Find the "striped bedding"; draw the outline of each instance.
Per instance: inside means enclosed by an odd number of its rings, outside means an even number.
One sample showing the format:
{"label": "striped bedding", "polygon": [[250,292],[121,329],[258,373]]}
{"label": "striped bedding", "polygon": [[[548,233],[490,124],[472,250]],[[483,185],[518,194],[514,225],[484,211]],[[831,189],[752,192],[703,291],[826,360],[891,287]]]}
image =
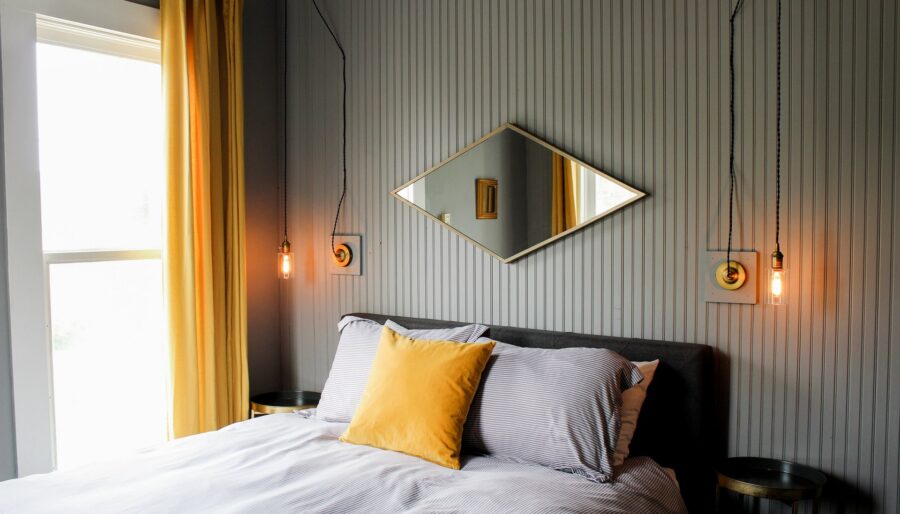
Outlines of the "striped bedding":
{"label": "striped bedding", "polygon": [[560,512],[579,513],[686,513],[675,482],[652,460],[642,457],[628,459],[618,470],[614,482],[599,484],[579,476],[532,465],[481,457],[465,458],[462,471],[452,471],[410,456],[336,441],[347,424],[309,419],[303,413],[266,416],[226,427],[219,431],[181,439],[119,460],[0,483],[0,512],[242,512],[377,513],[419,512],[536,513]]}

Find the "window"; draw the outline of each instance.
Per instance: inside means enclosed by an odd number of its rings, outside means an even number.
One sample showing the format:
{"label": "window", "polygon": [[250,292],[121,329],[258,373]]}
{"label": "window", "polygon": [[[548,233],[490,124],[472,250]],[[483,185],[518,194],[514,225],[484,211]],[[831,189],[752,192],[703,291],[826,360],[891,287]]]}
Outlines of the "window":
{"label": "window", "polygon": [[168,433],[167,406],[168,366],[161,257],[164,179],[163,124],[158,42],[39,16],[36,54],[41,226],[50,326],[57,468],[66,468],[164,441]]}

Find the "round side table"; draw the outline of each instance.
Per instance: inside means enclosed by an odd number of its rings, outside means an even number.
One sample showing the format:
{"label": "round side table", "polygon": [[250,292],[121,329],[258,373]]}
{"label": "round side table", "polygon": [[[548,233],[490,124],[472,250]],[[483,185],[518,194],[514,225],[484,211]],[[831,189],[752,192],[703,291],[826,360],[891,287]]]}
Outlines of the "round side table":
{"label": "round side table", "polygon": [[818,512],[821,494],[827,478],[823,473],[810,467],[782,460],[752,457],[733,457],[725,460],[717,469],[716,512],[720,512],[720,493],[723,488],[739,494],[758,498],[775,499],[792,506],[792,512],[797,514],[800,501],[813,500],[813,514]]}
{"label": "round side table", "polygon": [[298,410],[315,407],[318,403],[320,398],[320,393],[316,392],[302,391],[281,391],[258,394],[250,398],[250,414],[252,419],[260,414],[288,413]]}

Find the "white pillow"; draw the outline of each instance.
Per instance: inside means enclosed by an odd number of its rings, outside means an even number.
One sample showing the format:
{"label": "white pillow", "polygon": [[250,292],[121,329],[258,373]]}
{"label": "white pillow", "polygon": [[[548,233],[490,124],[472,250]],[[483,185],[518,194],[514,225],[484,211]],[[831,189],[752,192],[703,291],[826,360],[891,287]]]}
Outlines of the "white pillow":
{"label": "white pillow", "polygon": [[622,405],[620,413],[621,424],[613,461],[614,466],[621,465],[628,456],[630,451],[629,447],[634,434],[641,409],[647,395],[647,390],[651,383],[659,363],[659,359],[648,362],[633,362],[644,377],[642,381],[634,386],[622,392]]}
{"label": "white pillow", "polygon": [[[526,461],[569,473],[577,474],[595,482],[609,482],[615,473],[612,464],[618,438],[623,390],[641,381],[643,376],[631,361],[608,349],[575,347],[555,349],[525,348],[497,342],[491,359],[482,376],[482,383],[471,404],[463,435],[464,448],[471,453],[483,454],[519,462]],[[491,340],[482,337],[479,342]]]}
{"label": "white pillow", "polygon": [[[345,316],[338,324],[338,329],[341,333],[339,344],[316,411],[316,418],[324,421],[349,423],[352,419],[366,385],[384,326],[374,321],[352,316]],[[405,336],[420,339],[432,339],[462,342],[473,342],[489,328],[478,324],[465,325],[461,327],[427,330],[408,330],[388,320],[387,324],[393,330]]]}

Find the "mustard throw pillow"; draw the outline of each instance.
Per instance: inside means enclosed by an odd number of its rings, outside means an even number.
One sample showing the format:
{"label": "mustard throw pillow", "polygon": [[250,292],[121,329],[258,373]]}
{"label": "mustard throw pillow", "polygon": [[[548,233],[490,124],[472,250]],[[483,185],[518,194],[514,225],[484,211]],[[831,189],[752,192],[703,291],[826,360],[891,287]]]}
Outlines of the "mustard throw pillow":
{"label": "mustard throw pillow", "polygon": [[452,469],[459,469],[462,432],[472,400],[479,386],[481,376],[495,343],[463,343],[433,340],[418,340],[403,336],[386,327],[382,331],[381,339],[363,396],[349,426],[339,440],[346,442],[365,445],[406,453]]}

